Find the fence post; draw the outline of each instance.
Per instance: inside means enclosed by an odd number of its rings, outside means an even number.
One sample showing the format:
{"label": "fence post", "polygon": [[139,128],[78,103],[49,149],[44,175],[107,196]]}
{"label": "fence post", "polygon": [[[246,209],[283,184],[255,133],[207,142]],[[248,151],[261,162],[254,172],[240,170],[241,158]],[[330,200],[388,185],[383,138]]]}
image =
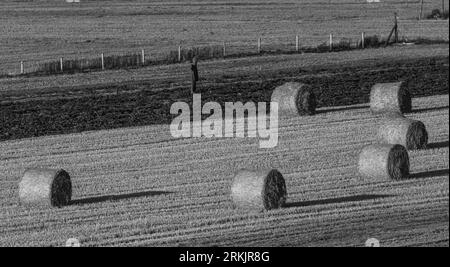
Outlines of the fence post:
{"label": "fence post", "polygon": [[101,53],[101,67],[103,71],[105,68],[104,59],[104,55],[105,54]]}
{"label": "fence post", "polygon": [[178,60],[180,63],[182,59],[181,54],[182,51],[181,44],[178,48]]}
{"label": "fence post", "polygon": [[24,74],[24,63],[22,60],[20,63],[20,73],[23,74]]}
{"label": "fence post", "polygon": [[333,36],[334,35],[330,34],[329,41],[329,47],[330,53],[333,49]]}
{"label": "fence post", "polygon": [[424,0],[421,0],[421,2],[420,6],[421,4],[420,9],[419,20],[421,20],[423,16],[423,10]]}
{"label": "fence post", "polygon": [[224,40],[223,45],[223,56],[225,59],[226,55],[226,44]]}
{"label": "fence post", "polygon": [[361,37],[361,46],[363,50],[365,47],[365,32],[362,32]]}
{"label": "fence post", "polygon": [[142,65],[145,65],[145,53],[144,49],[142,49],[141,54]]}
{"label": "fence post", "polygon": [[395,42],[397,43],[399,42],[398,29],[398,13],[396,12],[394,13],[395,19]]}
{"label": "fence post", "polygon": [[63,72],[64,71],[63,66],[63,59],[61,56],[60,61],[60,71]]}
{"label": "fence post", "polygon": [[261,38],[258,38],[258,54],[262,53],[261,52]]}
{"label": "fence post", "polygon": [[198,69],[197,65],[198,63],[198,58],[199,57],[195,56],[192,58],[191,65],[192,74],[191,76],[192,80],[191,89],[191,94],[192,94],[196,93],[196,84],[198,80],[199,82]]}
{"label": "fence post", "polygon": [[299,52],[299,37],[297,34],[296,39],[296,52]]}

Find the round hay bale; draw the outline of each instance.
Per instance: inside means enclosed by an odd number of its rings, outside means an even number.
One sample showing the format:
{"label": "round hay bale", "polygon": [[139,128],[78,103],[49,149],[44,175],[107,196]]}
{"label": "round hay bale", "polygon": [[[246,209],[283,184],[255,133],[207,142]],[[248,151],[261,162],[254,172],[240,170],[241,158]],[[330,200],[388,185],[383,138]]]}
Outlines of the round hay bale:
{"label": "round hay bale", "polygon": [[295,115],[314,115],[316,108],[316,98],[311,86],[300,83],[289,82],[276,88],[275,89],[272,94],[271,99],[272,102],[278,102],[279,114],[283,114],[292,116]]}
{"label": "round hay bale", "polygon": [[28,169],[24,174],[22,179],[19,184],[19,199],[22,204],[31,205],[42,205],[54,207],[60,207],[68,205],[70,203],[72,195],[72,186],[69,174],[65,171],[61,169],[60,170],[44,169]]}
{"label": "round hay bale", "polygon": [[411,96],[409,92],[405,87],[402,82],[397,82],[395,83],[382,83],[376,84],[372,87],[370,95],[370,108],[373,113],[398,112],[402,113],[406,113],[411,112],[412,107],[411,100]]}
{"label": "round hay bale", "polygon": [[263,171],[258,171],[242,170],[238,171],[234,178],[231,190],[231,194],[233,202],[236,208],[262,211],[263,210],[268,210],[280,208],[285,205],[287,194],[285,181],[281,173],[274,169],[275,170]]}
{"label": "round hay bale", "polygon": [[410,168],[409,157],[406,148],[401,145],[377,144],[379,145],[374,145],[366,146],[360,153],[358,166],[360,174],[365,178],[381,180],[400,180],[409,176],[409,166]]}
{"label": "round hay bale", "polygon": [[383,118],[378,129],[377,137],[379,142],[389,144],[399,144],[405,147],[409,150],[422,149],[426,148],[428,141],[428,134],[425,125],[420,121],[415,120],[406,118],[401,115],[393,115],[393,114]]}

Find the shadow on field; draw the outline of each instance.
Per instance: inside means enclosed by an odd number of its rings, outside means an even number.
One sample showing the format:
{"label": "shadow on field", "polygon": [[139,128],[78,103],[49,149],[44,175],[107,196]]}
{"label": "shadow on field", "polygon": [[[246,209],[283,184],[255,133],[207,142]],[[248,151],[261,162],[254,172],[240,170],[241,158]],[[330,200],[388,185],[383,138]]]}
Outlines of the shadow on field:
{"label": "shadow on field", "polygon": [[409,177],[409,179],[422,179],[434,177],[446,175],[448,176],[449,174],[449,169],[441,169],[443,170],[438,170],[426,172],[411,174]]}
{"label": "shadow on field", "polygon": [[394,195],[367,195],[363,194],[365,195],[359,195],[347,197],[335,198],[325,199],[319,200],[305,201],[292,203],[288,203],[287,202],[286,207],[290,208],[295,207],[304,207],[320,205],[335,204],[350,202],[357,202],[364,201],[394,197]]}
{"label": "shadow on field", "polygon": [[70,205],[79,205],[90,204],[106,202],[111,201],[116,201],[120,200],[137,198],[146,197],[158,196],[161,195],[171,194],[174,192],[164,191],[148,191],[144,192],[140,192],[127,194],[117,195],[110,195],[95,197],[80,199],[71,201]]}
{"label": "shadow on field", "polygon": [[427,149],[433,149],[449,147],[449,142],[447,139],[447,141],[432,143],[427,145]]}
{"label": "shadow on field", "polygon": [[321,109],[323,110],[317,110],[316,113],[319,114],[335,112],[345,111],[352,110],[368,109],[369,107],[369,105],[365,105],[363,106],[352,106],[346,107],[332,108]]}
{"label": "shadow on field", "polygon": [[411,111],[412,114],[418,113],[422,113],[432,111],[437,111],[449,109],[449,106],[445,106],[441,107],[426,108],[414,110]]}

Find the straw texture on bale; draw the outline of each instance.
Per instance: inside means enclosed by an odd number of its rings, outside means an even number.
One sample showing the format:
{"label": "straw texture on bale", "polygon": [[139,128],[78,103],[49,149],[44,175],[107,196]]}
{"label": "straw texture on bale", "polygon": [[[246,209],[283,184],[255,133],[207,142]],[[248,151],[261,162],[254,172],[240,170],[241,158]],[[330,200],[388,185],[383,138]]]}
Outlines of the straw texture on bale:
{"label": "straw texture on bale", "polygon": [[411,100],[411,96],[409,92],[402,82],[398,82],[394,83],[384,83],[376,84],[372,87],[370,95],[370,108],[373,113],[398,112],[402,113],[406,113],[411,112],[412,106]]}
{"label": "straw texture on bale", "polygon": [[360,153],[358,166],[360,174],[365,178],[380,180],[400,180],[409,177],[409,169],[410,165],[408,153],[405,147],[401,145],[377,144],[379,145],[374,145],[366,146]]}
{"label": "straw texture on bale", "polygon": [[383,118],[378,129],[377,138],[381,143],[392,144],[399,144],[405,147],[409,150],[422,149],[426,148],[428,141],[428,134],[425,125],[420,121],[409,119],[401,115],[396,115],[392,114]]}
{"label": "straw texture on bale", "polygon": [[259,211],[275,209],[283,207],[285,205],[287,194],[285,181],[281,173],[277,170],[261,171],[239,170],[234,178],[231,190],[231,194],[233,202],[236,208]]}
{"label": "straw texture on bale", "polygon": [[292,116],[297,115],[314,115],[315,113],[317,103],[316,102],[316,98],[311,86],[300,83],[289,82],[278,87],[273,91],[271,99],[272,102],[277,102],[278,104],[279,114],[283,114]]}
{"label": "straw texture on bale", "polygon": [[72,195],[72,186],[70,177],[68,173],[62,169],[58,170],[46,169],[29,169],[24,174],[22,179],[19,184],[19,199],[22,204],[31,205],[42,205],[54,207],[60,207],[68,205],[70,203]]}

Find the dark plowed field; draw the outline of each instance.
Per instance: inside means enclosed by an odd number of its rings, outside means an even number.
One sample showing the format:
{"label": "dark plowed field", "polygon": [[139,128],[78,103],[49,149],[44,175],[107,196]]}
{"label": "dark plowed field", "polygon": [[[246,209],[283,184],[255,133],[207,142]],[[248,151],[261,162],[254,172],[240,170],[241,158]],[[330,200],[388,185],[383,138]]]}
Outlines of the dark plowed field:
{"label": "dark plowed field", "polygon": [[[144,81],[126,85],[99,85],[89,88],[79,88],[68,93],[65,89],[45,97],[45,92],[40,92],[40,95],[32,94],[19,100],[9,95],[2,95],[0,107],[0,141],[47,135],[72,133],[84,131],[156,124],[169,123],[173,117],[169,112],[171,104],[176,101],[192,102],[188,85],[172,88],[166,83],[157,84]],[[288,81],[296,81],[311,84],[315,89],[319,107],[341,106],[368,102],[370,87],[379,82],[405,81],[413,97],[448,94],[449,89],[449,57],[444,57],[411,60],[381,61],[374,66],[359,65],[315,67],[308,69],[293,68],[276,72],[267,71],[258,75],[244,73],[240,76],[204,77],[201,83],[202,98],[204,102],[215,101],[220,103],[242,101],[270,101],[271,93],[276,86]]]}

